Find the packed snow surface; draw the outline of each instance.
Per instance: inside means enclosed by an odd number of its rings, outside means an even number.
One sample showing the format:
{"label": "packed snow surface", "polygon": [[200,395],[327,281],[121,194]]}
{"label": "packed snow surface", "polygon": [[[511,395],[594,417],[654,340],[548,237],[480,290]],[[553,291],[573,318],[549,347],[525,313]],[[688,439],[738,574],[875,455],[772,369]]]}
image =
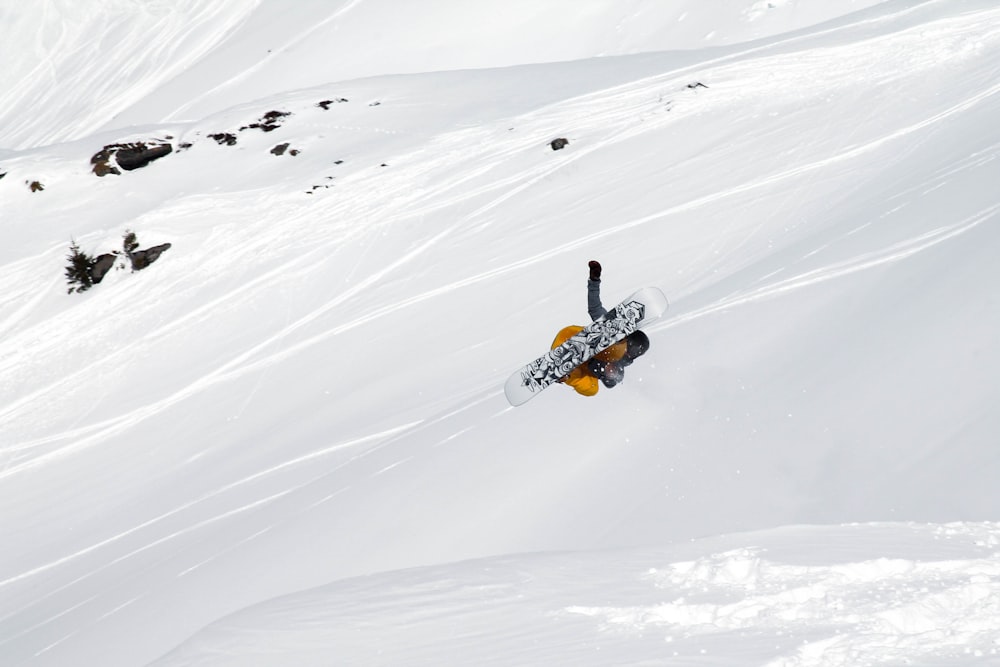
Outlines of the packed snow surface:
{"label": "packed snow surface", "polygon": [[[0,665],[734,665],[1000,665],[1000,299],[1000,123],[1000,9],[993,0],[735,0],[365,1],[191,0],[0,3],[0,559]],[[586,323],[587,260],[601,260],[605,306],[648,284],[663,289],[672,303],[621,386],[587,399],[558,384],[515,410],[502,396],[506,377],[546,349],[563,325]],[[68,294],[64,271],[71,242],[93,255],[120,250],[127,229],[146,247],[170,242],[171,248],[141,273],[117,268],[87,292]],[[90,161],[105,145],[167,143],[173,151],[137,170],[97,177]]]}

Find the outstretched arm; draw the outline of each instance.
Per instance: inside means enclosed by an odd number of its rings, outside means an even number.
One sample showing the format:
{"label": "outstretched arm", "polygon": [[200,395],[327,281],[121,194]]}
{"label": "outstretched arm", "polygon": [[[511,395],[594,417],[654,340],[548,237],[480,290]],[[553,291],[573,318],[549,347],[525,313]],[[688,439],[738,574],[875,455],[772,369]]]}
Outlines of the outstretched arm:
{"label": "outstretched arm", "polygon": [[588,312],[591,318],[595,321],[606,314],[607,310],[603,306],[600,296],[600,289],[601,265],[596,261],[589,262],[590,274],[588,282]]}

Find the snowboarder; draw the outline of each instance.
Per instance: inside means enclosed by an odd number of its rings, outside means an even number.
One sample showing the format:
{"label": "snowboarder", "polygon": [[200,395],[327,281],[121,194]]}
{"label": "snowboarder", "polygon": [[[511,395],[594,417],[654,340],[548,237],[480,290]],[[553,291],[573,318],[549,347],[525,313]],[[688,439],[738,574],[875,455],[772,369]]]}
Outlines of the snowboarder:
{"label": "snowboarder", "polygon": [[[592,396],[597,394],[601,382],[605,387],[612,388],[622,381],[625,368],[649,349],[649,340],[644,332],[638,330],[597,355],[586,363],[579,366],[559,381],[569,385],[576,391],[585,396]],[[596,321],[607,313],[600,299],[601,265],[596,261],[589,261],[590,273],[588,283],[588,312],[592,320]],[[557,335],[551,347],[554,349],[582,330],[582,326],[574,325],[563,328]]]}

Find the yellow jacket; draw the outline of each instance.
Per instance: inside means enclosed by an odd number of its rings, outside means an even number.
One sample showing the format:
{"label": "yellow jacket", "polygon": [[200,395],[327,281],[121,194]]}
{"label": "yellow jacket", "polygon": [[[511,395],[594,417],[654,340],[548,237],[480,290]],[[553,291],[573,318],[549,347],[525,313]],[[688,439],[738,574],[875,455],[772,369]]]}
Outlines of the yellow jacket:
{"label": "yellow jacket", "polygon": [[[599,389],[600,383],[596,375],[588,369],[588,364],[584,363],[573,370],[564,378],[560,381],[569,385],[580,394],[587,396],[596,395]],[[595,358],[603,362],[615,362],[623,358],[627,350],[627,344],[624,340],[615,344],[598,354]],[[574,325],[563,328],[557,335],[550,349],[556,348],[573,336],[583,330],[583,326]]]}

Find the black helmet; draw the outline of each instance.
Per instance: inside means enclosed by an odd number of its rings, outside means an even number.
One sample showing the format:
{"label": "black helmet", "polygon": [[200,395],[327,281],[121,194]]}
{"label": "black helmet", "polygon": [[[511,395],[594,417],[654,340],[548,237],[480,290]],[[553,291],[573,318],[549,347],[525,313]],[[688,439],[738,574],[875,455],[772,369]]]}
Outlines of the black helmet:
{"label": "black helmet", "polygon": [[627,347],[626,355],[631,358],[636,358],[648,351],[650,344],[648,336],[642,330],[638,330],[626,337]]}

